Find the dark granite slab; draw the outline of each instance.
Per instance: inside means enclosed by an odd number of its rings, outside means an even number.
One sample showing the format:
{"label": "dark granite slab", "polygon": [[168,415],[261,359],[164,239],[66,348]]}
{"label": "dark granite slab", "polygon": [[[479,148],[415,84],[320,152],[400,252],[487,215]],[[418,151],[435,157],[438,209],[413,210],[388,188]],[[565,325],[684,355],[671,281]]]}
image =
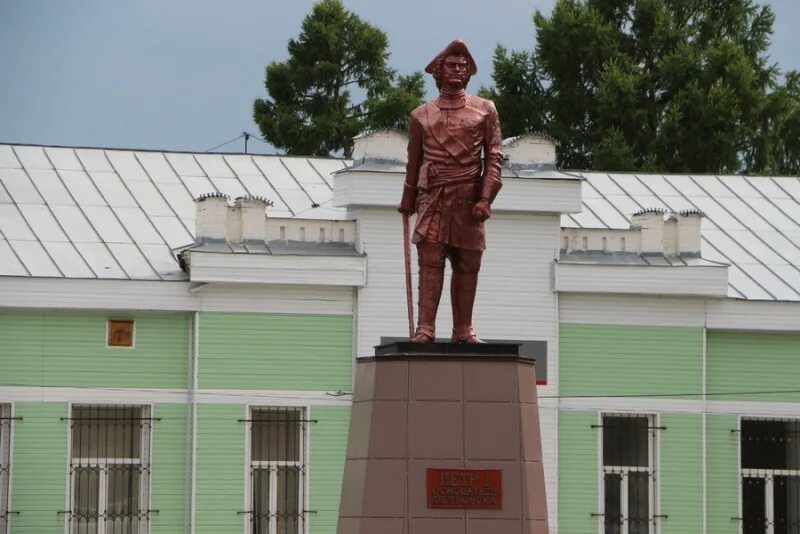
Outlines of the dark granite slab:
{"label": "dark granite slab", "polygon": [[519,350],[520,343],[512,343],[461,344],[440,342],[430,343],[413,343],[406,341],[399,341],[375,347],[375,357],[394,356],[412,356],[416,355],[432,357],[439,356],[472,356],[510,358],[520,358]]}

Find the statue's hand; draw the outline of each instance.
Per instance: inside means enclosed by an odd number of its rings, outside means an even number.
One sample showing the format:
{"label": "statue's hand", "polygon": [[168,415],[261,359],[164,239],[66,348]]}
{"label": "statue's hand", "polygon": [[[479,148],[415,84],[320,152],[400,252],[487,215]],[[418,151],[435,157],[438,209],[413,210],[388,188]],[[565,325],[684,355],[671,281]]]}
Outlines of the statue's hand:
{"label": "statue's hand", "polygon": [[403,206],[405,205],[401,203],[397,208],[397,211],[402,214],[408,216],[410,216],[414,214],[415,210],[413,206],[409,207]]}
{"label": "statue's hand", "polygon": [[472,215],[474,219],[480,222],[484,222],[491,217],[491,212],[490,205],[487,199],[480,199],[475,205],[472,210]]}
{"label": "statue's hand", "polygon": [[409,216],[415,213],[418,193],[416,187],[411,186],[407,183],[404,183],[404,189],[400,204],[397,208],[398,212],[404,215]]}

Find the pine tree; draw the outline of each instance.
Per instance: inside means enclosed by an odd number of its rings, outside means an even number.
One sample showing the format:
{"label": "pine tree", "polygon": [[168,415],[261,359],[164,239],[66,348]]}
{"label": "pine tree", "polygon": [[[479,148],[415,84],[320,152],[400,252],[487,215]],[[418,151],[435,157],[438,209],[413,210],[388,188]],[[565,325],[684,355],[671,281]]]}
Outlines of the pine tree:
{"label": "pine tree", "polygon": [[[254,101],[253,116],[264,137],[277,147],[285,149],[289,154],[315,155],[322,156],[341,150],[347,158],[352,152],[352,138],[367,128],[399,127],[405,124],[409,111],[421,103],[424,90],[421,72],[400,78],[388,65],[388,40],[385,33],[344,8],[339,0],[323,0],[313,6],[311,13],[304,19],[299,37],[288,42],[289,59],[282,62],[272,62],[267,66],[265,84],[269,98]],[[361,102],[354,102],[354,93],[364,96]]]}
{"label": "pine tree", "polygon": [[[534,14],[537,42],[535,51],[527,55],[496,53],[493,96],[510,109],[530,110],[529,94],[537,94],[544,128],[559,142],[559,165],[569,168],[615,170],[649,170],[717,173],[798,172],[800,111],[800,75],[789,72],[783,82],[777,67],[768,63],[767,52],[775,16],[770,7],[748,0],[557,0],[551,15]],[[538,71],[542,76],[525,87],[506,81],[520,78],[525,69]],[[504,130],[513,135],[520,120],[516,119]],[[517,65],[513,76],[508,76],[508,64]],[[521,129],[529,131],[530,125],[522,124]]]}

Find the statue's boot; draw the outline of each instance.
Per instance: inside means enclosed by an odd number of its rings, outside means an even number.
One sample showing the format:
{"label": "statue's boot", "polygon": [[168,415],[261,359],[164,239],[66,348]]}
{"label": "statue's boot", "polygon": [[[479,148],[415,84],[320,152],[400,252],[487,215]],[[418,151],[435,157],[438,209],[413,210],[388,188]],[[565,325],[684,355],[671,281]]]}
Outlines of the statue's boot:
{"label": "statue's boot", "polygon": [[444,274],[444,263],[438,266],[425,265],[421,261],[419,279],[419,299],[418,303],[419,319],[417,330],[411,338],[412,343],[430,343],[435,341],[435,328],[437,312],[443,288]]}
{"label": "statue's boot", "polygon": [[472,327],[472,315],[477,286],[478,272],[468,273],[454,271],[451,280],[451,297],[453,316],[453,333],[451,341],[453,343],[482,344],[486,342],[478,338]]}

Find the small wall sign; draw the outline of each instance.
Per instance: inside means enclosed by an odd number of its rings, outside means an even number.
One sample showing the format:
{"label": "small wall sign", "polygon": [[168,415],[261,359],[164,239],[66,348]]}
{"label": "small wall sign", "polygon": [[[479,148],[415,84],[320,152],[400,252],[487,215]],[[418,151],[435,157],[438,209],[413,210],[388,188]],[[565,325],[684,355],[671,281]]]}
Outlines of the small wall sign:
{"label": "small wall sign", "polygon": [[484,509],[502,509],[502,471],[498,469],[455,469],[427,468],[427,508]]}
{"label": "small wall sign", "polygon": [[107,347],[133,347],[134,343],[134,320],[108,320],[107,325]]}

